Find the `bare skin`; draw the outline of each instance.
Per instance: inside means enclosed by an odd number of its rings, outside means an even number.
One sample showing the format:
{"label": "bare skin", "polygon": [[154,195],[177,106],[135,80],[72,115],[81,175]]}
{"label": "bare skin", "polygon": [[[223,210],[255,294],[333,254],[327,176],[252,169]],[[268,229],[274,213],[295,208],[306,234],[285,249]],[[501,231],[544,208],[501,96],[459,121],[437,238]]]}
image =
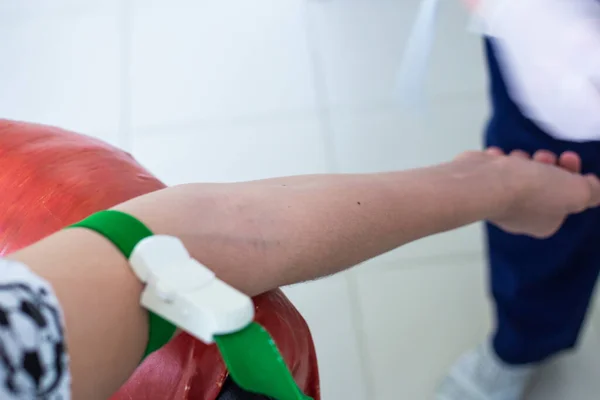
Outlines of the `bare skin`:
{"label": "bare skin", "polygon": [[[415,240],[482,220],[489,220],[508,231],[542,237],[551,236],[569,215],[600,204],[600,183],[596,177],[579,175],[581,163],[577,154],[565,153],[559,157],[547,152],[537,152],[532,158],[518,151],[506,157],[498,148],[483,152],[469,152],[446,164],[407,171],[376,174],[301,176],[231,184],[190,184],[166,189],[126,202],[116,208],[138,217],[156,233],[173,235],[181,238],[193,256],[213,270],[222,279],[252,296],[285,285],[332,274]],[[62,304],[66,320],[67,341],[70,352],[74,399],[106,399],[131,375],[142,355],[147,337],[147,314],[139,305],[141,286],[120,254],[103,238],[82,228],[59,232],[12,255],[52,284]]]}

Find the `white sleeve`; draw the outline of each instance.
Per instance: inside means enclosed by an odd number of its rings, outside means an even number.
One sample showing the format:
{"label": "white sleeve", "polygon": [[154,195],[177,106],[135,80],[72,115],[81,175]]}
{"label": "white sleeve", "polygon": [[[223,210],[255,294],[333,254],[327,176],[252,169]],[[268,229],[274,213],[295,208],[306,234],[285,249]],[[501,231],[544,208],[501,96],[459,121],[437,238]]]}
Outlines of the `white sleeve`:
{"label": "white sleeve", "polygon": [[58,301],[51,287],[47,282],[31,272],[26,266],[18,262],[0,259],[0,399],[12,400],[19,399],[69,400],[71,398],[69,365],[65,342],[63,315]]}
{"label": "white sleeve", "polygon": [[535,121],[551,135],[563,140],[580,141],[600,140],[600,2],[596,0],[529,0],[525,1],[503,0],[482,0],[478,12],[485,25],[485,33],[493,38],[505,79],[512,98],[526,116]]}

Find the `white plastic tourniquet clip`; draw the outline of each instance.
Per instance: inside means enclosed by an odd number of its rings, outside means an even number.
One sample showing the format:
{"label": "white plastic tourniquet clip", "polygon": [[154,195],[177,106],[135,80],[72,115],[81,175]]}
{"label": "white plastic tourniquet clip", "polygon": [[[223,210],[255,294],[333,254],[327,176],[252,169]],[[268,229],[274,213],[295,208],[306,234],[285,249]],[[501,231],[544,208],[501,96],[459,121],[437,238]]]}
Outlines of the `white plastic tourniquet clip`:
{"label": "white plastic tourniquet clip", "polygon": [[142,305],[207,344],[213,343],[215,335],[232,333],[242,330],[254,320],[254,306],[251,298],[218,279],[212,271],[191,257],[181,241],[177,238],[164,235],[154,235],[141,240],[134,249],[129,260],[132,268],[139,279],[146,284],[141,299]]}

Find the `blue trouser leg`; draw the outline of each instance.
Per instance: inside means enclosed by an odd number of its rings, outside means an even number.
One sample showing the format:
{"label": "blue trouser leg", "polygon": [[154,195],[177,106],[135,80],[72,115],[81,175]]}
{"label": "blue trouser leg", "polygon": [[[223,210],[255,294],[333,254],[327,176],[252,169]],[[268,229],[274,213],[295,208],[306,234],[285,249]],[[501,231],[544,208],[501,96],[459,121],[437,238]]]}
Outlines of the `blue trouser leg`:
{"label": "blue trouser leg", "polygon": [[[558,233],[549,239],[539,240],[524,236],[508,234],[488,224],[487,232],[491,287],[496,306],[497,327],[493,340],[494,347],[500,358],[509,363],[520,364],[539,362],[563,350],[570,349],[575,345],[588,308],[600,267],[600,210],[595,209],[570,217]],[[492,42],[486,41],[490,82],[490,91],[493,111],[486,131],[486,145],[499,147],[507,151],[519,148],[531,153],[542,148],[558,153],[568,150],[576,151],[582,156],[584,171],[600,174],[600,142],[574,143],[556,140],[544,132],[531,121],[524,117],[508,95],[494,51]]]}

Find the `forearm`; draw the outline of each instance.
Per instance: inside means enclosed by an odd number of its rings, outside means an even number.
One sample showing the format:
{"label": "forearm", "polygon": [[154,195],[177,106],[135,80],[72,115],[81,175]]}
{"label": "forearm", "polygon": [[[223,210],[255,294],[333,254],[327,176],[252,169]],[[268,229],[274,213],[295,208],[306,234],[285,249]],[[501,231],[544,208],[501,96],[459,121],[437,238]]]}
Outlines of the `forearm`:
{"label": "forearm", "polygon": [[174,189],[183,193],[171,209],[157,212],[154,205],[173,195],[172,190],[157,193],[136,204],[136,210],[125,204],[122,209],[134,213],[151,225],[168,224],[168,231],[176,231],[196,258],[211,268],[223,279],[246,293],[253,295],[284,285],[332,274],[417,239],[484,219],[506,205],[511,193],[498,178],[500,170],[493,162],[483,163],[478,170],[467,169],[457,162],[440,166],[395,173],[355,175],[323,175],[282,178],[246,183],[218,185],[191,184]]}

